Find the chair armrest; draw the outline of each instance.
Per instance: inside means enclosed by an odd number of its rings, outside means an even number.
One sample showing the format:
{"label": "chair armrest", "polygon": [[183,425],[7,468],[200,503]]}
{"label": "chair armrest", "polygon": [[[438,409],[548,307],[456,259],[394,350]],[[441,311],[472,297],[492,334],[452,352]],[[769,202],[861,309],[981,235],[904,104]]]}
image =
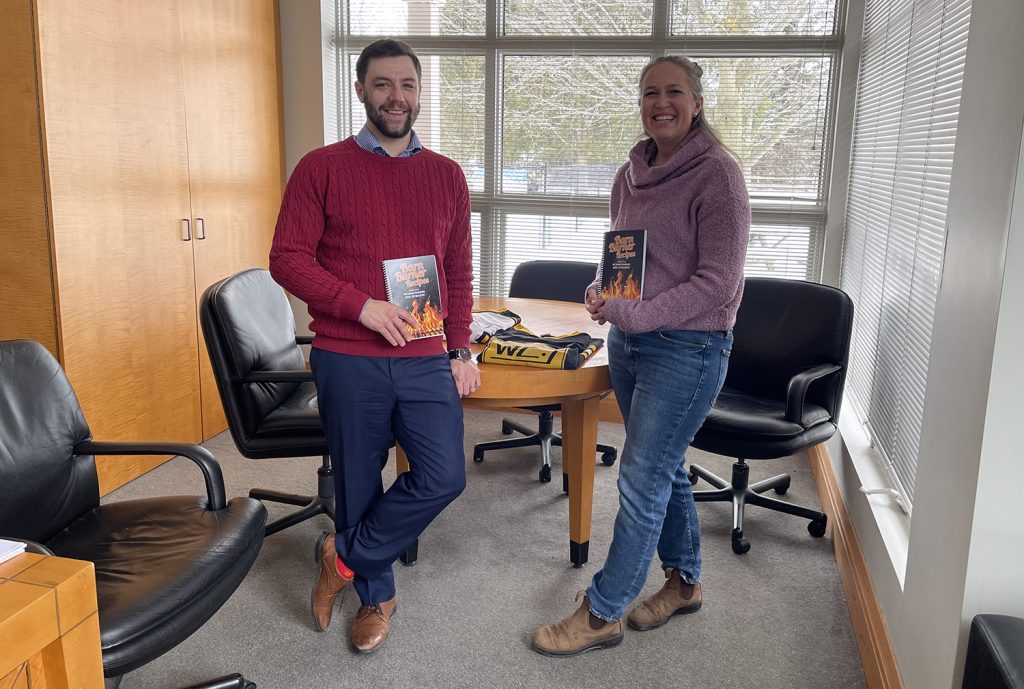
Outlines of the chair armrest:
{"label": "chair armrest", "polygon": [[73,449],[76,454],[109,455],[156,455],[171,454],[186,457],[198,465],[203,473],[210,510],[222,510],[226,505],[225,489],[220,465],[211,453],[203,447],[194,444],[165,442],[102,442],[91,440],[85,440],[76,444]]}
{"label": "chair armrest", "polygon": [[797,374],[790,379],[787,388],[787,399],[786,420],[800,424],[803,417],[803,411],[806,394],[811,382],[840,371],[841,367],[835,364],[822,364]]}
{"label": "chair armrest", "polygon": [[296,335],[295,340],[297,345],[308,345],[312,344],[313,340],[313,335]]}
{"label": "chair armrest", "polygon": [[303,382],[314,381],[312,371],[306,370],[272,371],[266,371],[252,371],[243,377],[242,381],[247,383],[262,382],[274,382],[278,383],[287,382]]}

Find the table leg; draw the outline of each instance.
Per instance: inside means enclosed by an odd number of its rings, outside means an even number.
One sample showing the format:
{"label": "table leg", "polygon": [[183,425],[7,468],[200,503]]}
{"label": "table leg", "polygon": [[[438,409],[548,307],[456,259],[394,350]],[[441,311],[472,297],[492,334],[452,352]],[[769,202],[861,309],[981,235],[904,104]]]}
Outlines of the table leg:
{"label": "table leg", "polygon": [[569,510],[570,560],[575,567],[580,567],[588,560],[588,556],[594,485],[598,416],[600,397],[594,397],[581,400],[573,400],[562,403],[562,446],[563,466],[567,468],[568,478]]}
{"label": "table leg", "polygon": [[[102,685],[103,670],[100,649],[100,633],[97,613],[95,612],[42,651],[42,668],[46,677],[46,682],[40,686],[77,688],[98,687]],[[31,686],[36,686],[37,678],[29,676],[34,681]]]}
{"label": "table leg", "polygon": [[407,473],[410,469],[408,458],[405,452],[400,445],[396,444],[395,446],[396,452],[396,474]]}

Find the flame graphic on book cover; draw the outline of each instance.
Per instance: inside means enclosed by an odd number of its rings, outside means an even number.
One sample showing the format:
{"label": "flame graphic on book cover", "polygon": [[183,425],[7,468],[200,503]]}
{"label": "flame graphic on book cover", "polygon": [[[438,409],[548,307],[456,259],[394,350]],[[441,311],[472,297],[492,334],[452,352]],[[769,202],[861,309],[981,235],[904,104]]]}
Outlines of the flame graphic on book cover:
{"label": "flame graphic on book cover", "polygon": [[617,271],[616,278],[606,287],[602,289],[601,296],[605,298],[623,298],[637,300],[641,299],[641,291],[631,272],[624,276],[622,271]]}
{"label": "flame graphic on book cover", "polygon": [[443,334],[443,320],[441,309],[436,307],[427,300],[421,309],[419,299],[414,299],[411,304],[410,313],[417,322],[418,326],[415,328],[407,325],[407,328],[414,337],[426,337]]}
{"label": "flame graphic on book cover", "polygon": [[412,339],[442,336],[444,331],[443,315],[439,282],[435,255],[429,255],[383,260],[385,290],[389,301],[407,311],[416,322],[416,326],[406,323],[406,329]]}

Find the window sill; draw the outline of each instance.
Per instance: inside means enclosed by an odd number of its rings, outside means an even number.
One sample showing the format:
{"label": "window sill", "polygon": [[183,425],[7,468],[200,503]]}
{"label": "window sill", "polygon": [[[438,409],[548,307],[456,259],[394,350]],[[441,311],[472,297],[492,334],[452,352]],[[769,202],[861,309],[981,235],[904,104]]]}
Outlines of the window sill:
{"label": "window sill", "polygon": [[[890,496],[884,494],[864,495],[857,490],[860,486],[851,486],[846,495],[847,500],[865,499],[873,518],[902,591],[906,572],[910,527],[910,518]],[[842,443],[860,485],[867,488],[888,487],[889,483],[879,465],[881,459],[873,449],[867,435],[854,415],[849,413],[841,415],[839,424]],[[861,510],[853,510],[847,505],[851,514]]]}

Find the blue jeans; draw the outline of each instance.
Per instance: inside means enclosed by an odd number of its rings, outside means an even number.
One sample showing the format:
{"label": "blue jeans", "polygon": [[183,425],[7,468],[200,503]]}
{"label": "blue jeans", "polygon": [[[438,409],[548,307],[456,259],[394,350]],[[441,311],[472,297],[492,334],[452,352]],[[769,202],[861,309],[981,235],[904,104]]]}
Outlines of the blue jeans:
{"label": "blue jeans", "polygon": [[656,548],[663,567],[677,569],[685,582],[697,583],[701,567],[699,522],[684,461],[687,449],[709,413],[724,381],[732,345],[732,332],[676,330],[629,334],[612,325],[608,339],[611,382],[626,426],[626,439],[621,456],[618,482],[619,506],[608,556],[602,569],[596,573],[587,592],[591,613],[609,622],[621,619],[628,604],[639,594],[646,581]]}

